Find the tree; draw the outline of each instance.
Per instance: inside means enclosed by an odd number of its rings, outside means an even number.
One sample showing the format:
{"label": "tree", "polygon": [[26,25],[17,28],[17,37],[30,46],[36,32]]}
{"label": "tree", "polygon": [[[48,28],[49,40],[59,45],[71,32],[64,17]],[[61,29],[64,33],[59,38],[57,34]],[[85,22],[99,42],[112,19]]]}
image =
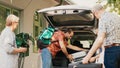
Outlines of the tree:
{"label": "tree", "polygon": [[[107,4],[105,5],[107,9],[109,7],[111,12],[117,12],[115,13],[120,14],[120,7],[119,3],[120,5],[120,0],[107,0]],[[100,3],[104,1],[105,0],[98,0],[98,3]]]}
{"label": "tree", "polygon": [[120,14],[120,7],[119,3],[120,5],[120,0],[108,0],[108,2],[107,6],[111,7],[110,11],[112,12],[116,12],[116,13]]}

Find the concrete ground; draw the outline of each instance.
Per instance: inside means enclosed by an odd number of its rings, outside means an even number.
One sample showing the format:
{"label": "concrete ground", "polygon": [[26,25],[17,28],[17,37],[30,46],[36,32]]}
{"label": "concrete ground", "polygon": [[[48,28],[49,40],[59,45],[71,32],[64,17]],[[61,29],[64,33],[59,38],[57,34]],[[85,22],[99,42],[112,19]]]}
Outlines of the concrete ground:
{"label": "concrete ground", "polygon": [[31,44],[30,49],[30,51],[29,56],[25,58],[24,67],[25,68],[42,68],[41,63],[41,59],[39,58],[41,58],[39,53],[34,53],[33,50],[33,46]]}

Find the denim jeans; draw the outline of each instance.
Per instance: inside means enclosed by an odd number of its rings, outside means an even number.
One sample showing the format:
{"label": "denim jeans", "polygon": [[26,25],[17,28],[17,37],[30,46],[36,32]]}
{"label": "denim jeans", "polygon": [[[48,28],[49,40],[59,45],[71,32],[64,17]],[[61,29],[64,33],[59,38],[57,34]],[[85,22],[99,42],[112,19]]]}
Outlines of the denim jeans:
{"label": "denim jeans", "polygon": [[52,68],[52,57],[50,52],[47,48],[43,48],[45,49],[42,49],[41,58],[42,56],[42,65],[43,67],[41,68]]}
{"label": "denim jeans", "polygon": [[105,55],[104,60],[105,68],[120,68],[120,46],[112,46],[114,47],[106,48],[105,51]]}

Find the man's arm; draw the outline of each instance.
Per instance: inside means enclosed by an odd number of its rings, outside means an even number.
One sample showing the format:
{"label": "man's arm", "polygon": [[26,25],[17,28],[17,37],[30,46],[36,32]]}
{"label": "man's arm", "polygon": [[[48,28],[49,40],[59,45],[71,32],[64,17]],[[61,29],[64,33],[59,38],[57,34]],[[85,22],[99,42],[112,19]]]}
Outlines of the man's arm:
{"label": "man's arm", "polygon": [[100,48],[104,41],[105,37],[105,32],[98,34],[97,38],[94,43],[92,47],[88,53],[87,55],[82,61],[83,64],[87,64],[90,59],[94,53],[95,53],[98,48]]}
{"label": "man's arm", "polygon": [[69,48],[73,50],[79,51],[83,50],[87,50],[82,48],[69,44],[71,45],[68,45],[67,48]]}
{"label": "man's arm", "polygon": [[62,51],[71,62],[73,60],[72,55],[68,54],[68,53],[63,40],[62,40],[60,41],[59,42],[60,46]]}
{"label": "man's arm", "polygon": [[87,50],[73,45],[71,45],[70,40],[69,38],[68,40],[68,44],[67,48],[77,51],[78,51]]}

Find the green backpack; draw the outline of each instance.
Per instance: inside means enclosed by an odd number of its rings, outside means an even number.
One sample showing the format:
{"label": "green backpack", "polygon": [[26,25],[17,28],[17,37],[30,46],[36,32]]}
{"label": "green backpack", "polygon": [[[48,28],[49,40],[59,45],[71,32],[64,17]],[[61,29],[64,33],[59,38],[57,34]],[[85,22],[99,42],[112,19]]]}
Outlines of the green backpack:
{"label": "green backpack", "polygon": [[33,36],[31,36],[27,33],[20,33],[16,35],[16,43],[18,48],[21,47],[26,47],[27,49],[28,50],[24,53],[20,53],[20,56],[24,57],[29,56],[29,47],[28,40],[31,40],[33,43],[34,46],[34,39],[31,37]]}
{"label": "green backpack", "polygon": [[51,38],[55,30],[54,28],[50,27],[46,28],[45,28],[39,36],[37,42],[37,47],[41,49],[46,48],[50,43],[51,45]]}

